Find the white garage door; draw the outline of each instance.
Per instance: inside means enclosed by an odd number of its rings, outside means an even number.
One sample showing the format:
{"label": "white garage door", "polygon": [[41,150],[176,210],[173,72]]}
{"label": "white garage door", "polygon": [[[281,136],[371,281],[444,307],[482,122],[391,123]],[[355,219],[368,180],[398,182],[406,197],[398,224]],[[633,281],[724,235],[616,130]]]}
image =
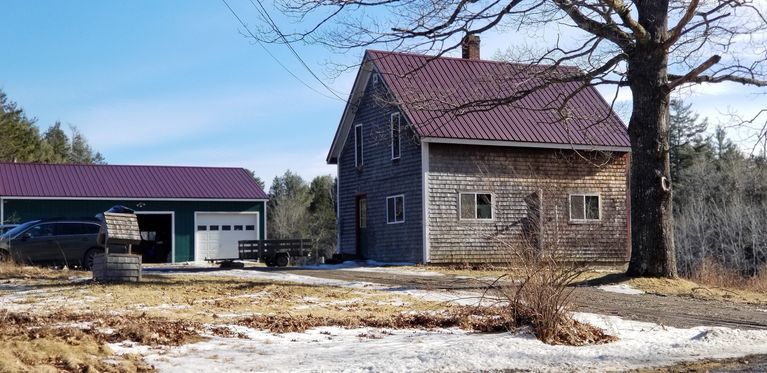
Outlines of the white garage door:
{"label": "white garage door", "polygon": [[201,212],[196,214],[195,253],[195,259],[200,260],[222,258],[238,258],[238,253],[237,245],[239,240],[259,240],[259,213],[205,213]]}

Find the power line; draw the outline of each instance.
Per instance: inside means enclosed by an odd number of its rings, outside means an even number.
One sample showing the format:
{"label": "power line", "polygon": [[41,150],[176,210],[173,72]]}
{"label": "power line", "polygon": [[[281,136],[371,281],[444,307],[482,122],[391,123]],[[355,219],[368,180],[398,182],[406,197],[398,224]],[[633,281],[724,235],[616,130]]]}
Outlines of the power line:
{"label": "power line", "polygon": [[[239,16],[229,4],[226,0],[221,0],[244,29],[269,56],[276,62],[287,72],[294,78],[306,87],[318,94],[324,97],[331,99],[336,99],[341,98],[334,94],[337,97],[330,96],[318,90],[311,86],[300,78],[295,74],[280,61],[277,57],[272,54],[254,34],[243,20]],[[340,99],[345,102],[347,100]]]}
{"label": "power line", "polygon": [[277,24],[268,13],[261,0],[255,0],[258,4],[257,7],[253,0],[249,0],[253,6],[267,21],[270,25],[272,29],[276,32],[293,54],[310,74],[323,86],[331,93],[340,100],[347,101],[341,97],[318,76],[309,66],[293,47],[291,43],[288,41],[286,36],[282,33]]}

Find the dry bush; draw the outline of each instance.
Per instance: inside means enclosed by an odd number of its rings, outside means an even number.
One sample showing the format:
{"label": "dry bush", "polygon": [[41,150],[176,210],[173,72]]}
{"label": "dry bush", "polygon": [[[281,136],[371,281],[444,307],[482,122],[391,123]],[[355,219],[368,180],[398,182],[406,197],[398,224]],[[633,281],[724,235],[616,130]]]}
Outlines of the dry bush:
{"label": "dry bush", "polygon": [[758,292],[767,292],[767,266],[764,266],[757,270],[755,275],[751,276],[743,276],[740,271],[729,268],[723,265],[711,257],[707,257],[701,261],[699,265],[694,269],[690,275],[690,280],[703,285],[725,288],[740,289]]}
{"label": "dry bush", "polygon": [[515,264],[514,273],[515,281],[497,281],[493,286],[508,302],[507,306],[508,312],[518,325],[530,325],[538,338],[545,343],[552,344],[580,345],[609,342],[615,339],[594,328],[571,319],[571,298],[574,288],[571,284],[585,273],[589,269],[584,264],[559,258],[549,250],[542,250],[531,246],[528,241],[519,242],[508,245],[511,261]]}
{"label": "dry bush", "polygon": [[[558,249],[559,233],[557,224],[546,224],[541,211],[541,197],[544,192],[540,189],[526,198],[528,206],[527,217],[522,220],[519,234],[512,236],[499,236],[495,239],[506,258],[506,267],[513,268],[510,274],[503,275],[491,286],[508,301],[507,308],[512,318],[519,325],[529,324],[538,338],[545,343],[556,344],[579,345],[608,342],[616,339],[599,331],[595,333],[594,328],[577,322],[571,318],[571,297],[574,290],[573,283],[590,270],[586,263],[574,260]],[[513,281],[499,281],[508,276]],[[589,228],[584,224],[584,230]]]}

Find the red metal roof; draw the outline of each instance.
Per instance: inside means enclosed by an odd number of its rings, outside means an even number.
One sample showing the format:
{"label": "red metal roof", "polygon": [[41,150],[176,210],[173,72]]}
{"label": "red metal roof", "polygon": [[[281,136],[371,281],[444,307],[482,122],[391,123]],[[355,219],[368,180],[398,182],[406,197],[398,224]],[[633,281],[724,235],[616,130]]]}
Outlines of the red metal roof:
{"label": "red metal roof", "polygon": [[[576,82],[550,84],[541,88],[544,74],[572,74],[576,68],[513,64],[502,62],[376,51],[368,51],[366,57],[371,61],[420,136],[453,139],[509,141],[518,142],[578,145],[625,148],[630,146],[626,127],[595,88],[590,86],[578,91],[580,84]],[[532,88],[536,88],[529,94],[513,102],[482,110],[469,110],[459,113],[452,109],[462,104],[513,96]],[[565,98],[574,93],[574,97],[567,103],[565,112],[558,110]],[[567,113],[564,121],[561,113]]]}
{"label": "red metal roof", "polygon": [[116,198],[191,199],[264,199],[269,198],[245,169],[237,168],[160,166],[106,165],[49,164],[0,163],[0,197],[50,197],[73,198]]}

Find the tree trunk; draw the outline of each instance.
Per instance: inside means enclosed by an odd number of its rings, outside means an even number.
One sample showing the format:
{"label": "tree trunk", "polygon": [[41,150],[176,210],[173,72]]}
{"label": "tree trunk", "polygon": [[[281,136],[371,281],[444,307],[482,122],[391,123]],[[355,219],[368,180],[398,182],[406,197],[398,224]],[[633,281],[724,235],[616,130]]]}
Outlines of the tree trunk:
{"label": "tree trunk", "polygon": [[629,54],[627,75],[633,96],[633,110],[629,124],[629,133],[632,147],[630,180],[632,253],[627,274],[633,276],[676,277],[677,273],[673,233],[672,197],[669,152],[669,97],[667,71],[668,53],[661,45],[667,34],[667,1],[638,1],[639,22],[650,33],[650,40],[638,42],[635,49]]}

